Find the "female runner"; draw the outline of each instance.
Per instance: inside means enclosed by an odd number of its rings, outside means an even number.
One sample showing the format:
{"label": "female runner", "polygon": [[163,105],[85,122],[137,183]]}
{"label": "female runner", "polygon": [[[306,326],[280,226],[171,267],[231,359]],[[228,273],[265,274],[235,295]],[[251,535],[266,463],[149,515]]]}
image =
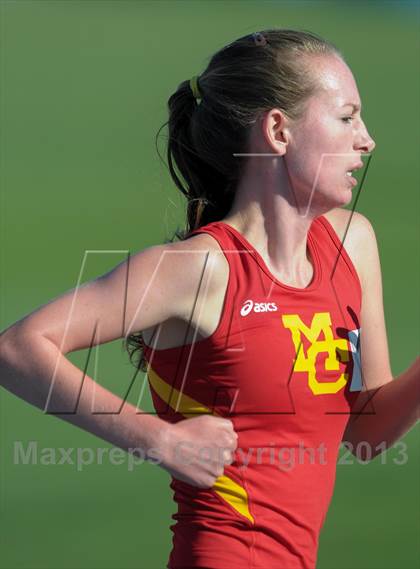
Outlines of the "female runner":
{"label": "female runner", "polygon": [[[398,440],[414,425],[419,415],[419,358],[394,381],[390,367],[382,299],[381,272],[375,233],[365,216],[342,209],[350,202],[356,181],[352,175],[376,146],[361,117],[361,101],[353,74],[336,46],[312,33],[286,29],[271,29],[241,37],[214,54],[202,75],[183,82],[169,100],[168,164],[175,183],[187,198],[187,227],[177,241],[144,249],[106,274],[46,304],[6,329],[1,336],[1,379],[3,386],[23,399],[134,454],[143,454],[170,473],[178,509],[168,569],[227,569],[314,569],[319,535],[333,491],[337,454],[342,440],[368,461]],[[85,376],[81,387],[81,371],[65,357],[67,353],[125,337],[131,355],[140,348],[139,366],[146,368],[157,416],[140,411]]]}

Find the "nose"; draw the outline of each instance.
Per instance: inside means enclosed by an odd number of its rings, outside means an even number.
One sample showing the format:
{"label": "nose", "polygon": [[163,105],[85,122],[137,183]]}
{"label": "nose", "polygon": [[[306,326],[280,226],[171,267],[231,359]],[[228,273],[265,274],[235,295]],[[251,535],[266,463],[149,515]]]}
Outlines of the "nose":
{"label": "nose", "polygon": [[363,122],[363,125],[359,133],[359,136],[357,140],[357,147],[361,152],[365,153],[369,153],[373,152],[373,151],[376,146],[376,144],[368,132],[366,127]]}

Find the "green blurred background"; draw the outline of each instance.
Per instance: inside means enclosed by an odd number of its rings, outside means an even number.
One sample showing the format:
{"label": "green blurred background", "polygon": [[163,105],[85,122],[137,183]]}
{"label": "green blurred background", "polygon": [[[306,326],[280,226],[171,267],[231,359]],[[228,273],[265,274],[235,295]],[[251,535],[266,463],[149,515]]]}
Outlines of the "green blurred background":
{"label": "green blurred background", "polygon": [[[370,219],[378,236],[383,272],[385,310],[393,373],[398,376],[414,359],[419,346],[419,4],[410,2],[360,2],[205,1],[2,1],[1,10],[1,330],[57,295],[76,286],[85,252],[89,249],[82,281],[100,275],[124,259],[124,255],[163,241],[184,218],[184,203],[156,153],[153,136],[167,117],[166,100],[182,80],[202,71],[212,53],[239,36],[268,27],[294,27],[312,30],[335,42],[343,52],[356,77],[364,109],[364,120],[378,145],[356,208]],[[164,568],[171,548],[170,517],[175,510],[167,473],[148,463],[128,471],[126,459],[121,465],[89,465],[79,472],[74,465],[13,465],[14,442],[37,441],[39,447],[110,447],[106,443],[1,391],[1,568]],[[418,430],[414,429],[404,438],[409,461],[399,466],[400,451],[395,448],[368,465],[338,464],[336,489],[320,542],[318,569],[419,568],[420,519]],[[119,341],[98,347],[86,373],[122,396],[135,372]],[[153,411],[143,373],[137,379],[129,399],[146,410]],[[87,351],[70,354],[72,362],[83,368]]]}

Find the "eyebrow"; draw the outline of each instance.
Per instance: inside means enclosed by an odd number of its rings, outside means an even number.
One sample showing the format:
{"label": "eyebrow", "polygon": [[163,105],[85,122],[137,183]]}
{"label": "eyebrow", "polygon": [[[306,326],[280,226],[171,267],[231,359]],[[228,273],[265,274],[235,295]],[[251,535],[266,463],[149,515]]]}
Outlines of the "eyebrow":
{"label": "eyebrow", "polygon": [[361,106],[357,104],[351,103],[347,103],[341,106],[345,107],[348,106],[354,107],[353,108],[354,111],[359,111],[361,110]]}

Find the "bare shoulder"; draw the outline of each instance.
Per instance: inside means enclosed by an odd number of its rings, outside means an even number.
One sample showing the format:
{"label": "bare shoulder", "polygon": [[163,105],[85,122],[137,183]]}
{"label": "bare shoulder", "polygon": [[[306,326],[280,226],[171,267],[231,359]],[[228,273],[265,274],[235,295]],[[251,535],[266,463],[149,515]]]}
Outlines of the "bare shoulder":
{"label": "bare shoulder", "polygon": [[184,255],[190,269],[197,270],[203,268],[203,262],[205,262],[206,266],[216,271],[228,264],[216,239],[206,233],[201,233],[184,240],[168,244],[164,246],[168,252],[177,252],[181,253],[180,260]]}
{"label": "bare shoulder", "polygon": [[342,208],[335,208],[323,215],[330,222],[351,259],[357,271],[361,282],[365,277],[367,268],[372,260],[376,261],[378,254],[377,244],[375,232],[371,223],[367,217],[361,213]]}
{"label": "bare shoulder", "polygon": [[[361,236],[364,238],[368,235],[373,235],[374,231],[371,223],[366,216],[358,212],[338,207],[331,210],[324,215],[331,224],[338,235],[341,241],[345,238],[347,246],[347,241],[356,240]],[[346,237],[345,234],[348,226],[348,231]]]}
{"label": "bare shoulder", "polygon": [[208,234],[204,233],[200,233],[187,239],[162,246],[175,259],[176,267],[176,273],[179,274],[179,278],[186,282],[189,289],[196,291],[198,286],[201,289],[207,288],[207,294],[217,291],[220,286],[223,287],[227,280],[229,271],[229,266],[226,258],[222,251],[220,246],[215,238]]}
{"label": "bare shoulder", "polygon": [[[177,311],[176,318],[171,318],[161,323],[160,330],[154,346],[159,349],[163,349],[178,346],[186,342],[190,342],[210,336],[216,328],[221,314],[223,300],[229,274],[229,267],[226,259],[216,239],[205,233],[199,233],[187,239],[159,246],[166,258],[165,283],[170,283],[171,289],[177,287]],[[150,345],[155,334],[154,327],[142,330],[145,342]]]}
{"label": "bare shoulder", "polygon": [[208,234],[201,233],[186,239],[152,246],[149,250],[154,250],[154,255],[165,259],[165,264],[169,266],[174,270],[182,270],[186,269],[186,273],[192,270],[201,268],[204,260],[207,264],[216,260],[220,256],[216,254],[221,251],[217,241]]}

